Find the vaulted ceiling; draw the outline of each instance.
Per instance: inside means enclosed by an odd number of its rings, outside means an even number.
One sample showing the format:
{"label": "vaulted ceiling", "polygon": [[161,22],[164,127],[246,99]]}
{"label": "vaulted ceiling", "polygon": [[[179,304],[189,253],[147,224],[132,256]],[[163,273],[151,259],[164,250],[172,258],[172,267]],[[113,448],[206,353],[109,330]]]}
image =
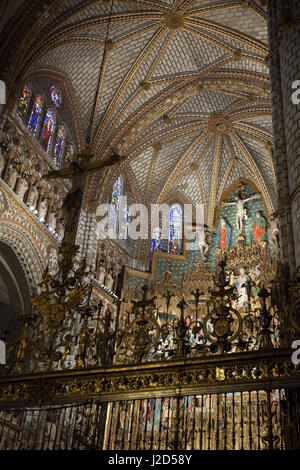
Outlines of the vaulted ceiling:
{"label": "vaulted ceiling", "polygon": [[[38,90],[51,79],[60,89],[71,104],[70,121],[77,139],[77,148],[83,148],[90,134],[96,159],[105,158],[113,147],[129,156],[118,170],[109,170],[101,182],[99,174],[92,176],[87,187],[90,200],[106,198],[119,171],[124,171],[134,188],[133,191],[139,202],[155,203],[178,197],[191,203],[205,202],[207,224],[212,225],[215,208],[223,192],[239,179],[251,180],[263,195],[268,209],[272,210],[275,203],[275,180],[271,149],[272,138],[269,79],[266,57],[268,52],[266,14],[264,7],[258,1],[220,0],[110,0],[106,1],[60,0],[23,3],[23,15],[28,15],[27,28],[20,24],[20,40],[11,45],[9,29],[4,29],[5,40],[2,47],[9,56],[5,63],[6,77],[20,88],[27,79]],[[37,20],[33,23],[29,13],[33,7],[38,11]],[[15,28],[21,19],[20,10],[13,19]]]}

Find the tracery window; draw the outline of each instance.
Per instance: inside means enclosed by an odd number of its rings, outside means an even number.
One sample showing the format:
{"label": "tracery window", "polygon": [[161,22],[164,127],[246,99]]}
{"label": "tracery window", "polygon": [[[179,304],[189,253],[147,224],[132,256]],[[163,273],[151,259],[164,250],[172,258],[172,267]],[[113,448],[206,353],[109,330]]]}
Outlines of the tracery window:
{"label": "tracery window", "polygon": [[37,95],[33,105],[33,108],[30,117],[27,127],[30,132],[35,136],[37,131],[38,124],[41,116],[43,102],[41,96]]}
{"label": "tracery window", "polygon": [[54,103],[56,107],[59,107],[61,103],[61,96],[58,90],[53,86],[50,89],[50,93],[52,102]]}
{"label": "tracery window", "polygon": [[113,186],[112,194],[111,199],[111,207],[110,212],[108,229],[109,233],[117,235],[118,226],[118,222],[120,207],[120,198],[122,194],[123,190],[123,179],[120,175],[120,177],[118,177]]}
{"label": "tracery window", "polygon": [[63,128],[61,126],[58,130],[55,143],[54,156],[54,161],[57,166],[60,166],[61,159],[63,147],[64,147],[65,136],[65,132]]}
{"label": "tracery window", "polygon": [[[16,113],[22,120],[26,126],[28,131],[40,142],[40,148],[44,150],[51,157],[56,166],[61,167],[68,167],[74,158],[75,152],[74,146],[68,140],[69,132],[65,125],[60,123],[59,110],[54,108],[59,108],[62,103],[62,99],[61,94],[57,88],[53,86],[48,89],[48,97],[39,93],[34,96],[31,87],[28,85],[24,84],[21,96],[17,104]],[[31,108],[31,99],[35,99]],[[27,114],[30,116],[27,122]]]}
{"label": "tracery window", "polygon": [[170,216],[169,220],[170,224],[169,237],[169,245],[168,249],[169,253],[174,254],[180,254],[182,251],[182,210],[180,206],[176,204],[171,207],[170,212]]}
{"label": "tracery window", "polygon": [[20,117],[23,118],[27,112],[28,110],[30,100],[31,96],[31,92],[28,86],[26,85],[25,84],[22,92],[22,96],[21,96],[18,104],[18,108],[17,112]]}
{"label": "tracery window", "polygon": [[55,123],[55,117],[54,112],[50,109],[48,109],[46,115],[42,131],[40,144],[43,149],[48,153],[50,141],[54,131]]}

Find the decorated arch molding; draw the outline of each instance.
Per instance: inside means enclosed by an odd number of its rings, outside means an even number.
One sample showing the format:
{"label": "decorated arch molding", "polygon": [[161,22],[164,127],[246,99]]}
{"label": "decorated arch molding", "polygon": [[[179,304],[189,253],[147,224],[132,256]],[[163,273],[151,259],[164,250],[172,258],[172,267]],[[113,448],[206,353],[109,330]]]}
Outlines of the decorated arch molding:
{"label": "decorated arch molding", "polygon": [[10,246],[15,254],[22,268],[28,287],[28,294],[33,295],[36,289],[37,284],[40,282],[44,267],[41,259],[29,238],[24,232],[8,224],[1,223],[0,228],[0,241]]}

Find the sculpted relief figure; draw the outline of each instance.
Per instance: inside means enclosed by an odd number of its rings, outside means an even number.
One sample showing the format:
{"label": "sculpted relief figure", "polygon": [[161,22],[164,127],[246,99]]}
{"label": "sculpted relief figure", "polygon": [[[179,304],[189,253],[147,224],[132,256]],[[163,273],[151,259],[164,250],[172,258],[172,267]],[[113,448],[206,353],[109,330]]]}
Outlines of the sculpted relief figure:
{"label": "sculpted relief figure", "polygon": [[42,222],[45,222],[47,214],[48,208],[48,201],[47,197],[44,197],[41,202],[38,213],[39,220]]}
{"label": "sculpted relief figure", "polygon": [[33,184],[30,189],[27,200],[27,204],[31,210],[35,210],[36,208],[37,203],[39,195],[39,193],[36,186],[37,182]]}
{"label": "sculpted relief figure", "polygon": [[211,240],[211,234],[208,230],[207,226],[205,226],[204,229],[204,239],[203,241],[199,241],[199,246],[203,261],[204,260],[205,260],[208,254],[209,248],[210,250]]}
{"label": "sculpted relief figure", "polygon": [[63,217],[60,217],[57,223],[57,227],[56,230],[58,235],[58,239],[60,243],[63,240],[65,231],[65,223]]}
{"label": "sculpted relief figure", "polygon": [[112,291],[113,290],[114,278],[112,275],[112,268],[108,274],[107,278],[106,287]]}
{"label": "sculpted relief figure", "polygon": [[104,285],[105,275],[106,274],[105,263],[103,259],[101,261],[100,259],[99,272],[99,283],[103,285]]}
{"label": "sculpted relief figure", "polygon": [[13,190],[14,190],[16,183],[17,179],[19,176],[19,174],[17,170],[16,166],[12,166],[14,167],[11,167],[8,174],[7,183],[9,187]]}
{"label": "sculpted relief figure", "polygon": [[47,225],[49,229],[51,232],[55,232],[57,223],[57,211],[52,207],[51,206],[49,213],[48,219],[47,221]]}
{"label": "sculpted relief figure", "polygon": [[20,178],[19,177],[18,183],[16,189],[16,193],[19,198],[23,201],[26,191],[27,193],[28,187],[28,183],[26,179],[26,177],[25,175]]}
{"label": "sculpted relief figure", "polygon": [[269,240],[272,245],[275,249],[277,252],[279,249],[279,233],[278,218],[274,216],[276,215],[273,213],[270,218],[270,226],[271,232]]}
{"label": "sculpted relief figure", "polygon": [[236,280],[236,285],[238,293],[238,297],[237,306],[239,308],[249,305],[248,285],[250,281],[250,278],[246,272],[245,268],[241,267],[240,269],[240,273]]}

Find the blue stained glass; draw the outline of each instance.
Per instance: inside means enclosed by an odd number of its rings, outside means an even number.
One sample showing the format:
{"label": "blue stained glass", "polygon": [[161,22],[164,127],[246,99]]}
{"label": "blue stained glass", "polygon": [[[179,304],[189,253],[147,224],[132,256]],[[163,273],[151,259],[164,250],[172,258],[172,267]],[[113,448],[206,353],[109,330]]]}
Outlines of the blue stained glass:
{"label": "blue stained glass", "polygon": [[151,245],[151,252],[156,251],[162,251],[163,245],[162,231],[161,230],[159,227],[156,227],[153,231]]}
{"label": "blue stained glass", "polygon": [[50,89],[51,99],[52,101],[55,105],[57,108],[61,103],[61,98],[60,94],[54,86],[53,85]]}
{"label": "blue stained glass", "polygon": [[112,234],[116,235],[117,231],[118,219],[120,207],[120,197],[122,193],[123,189],[123,181],[122,177],[119,177],[115,182],[113,187],[111,201],[111,209],[108,226],[108,230],[110,234]]}
{"label": "blue stained glass", "polygon": [[119,199],[122,193],[123,187],[123,181],[121,177],[119,177],[114,184],[112,194],[111,203],[116,212],[120,211],[119,210]]}
{"label": "blue stained glass", "polygon": [[34,135],[36,135],[37,128],[41,113],[42,109],[42,100],[40,96],[37,96],[34,102],[33,108],[31,114],[27,127],[30,132]]}
{"label": "blue stained glass", "polygon": [[169,253],[174,254],[180,254],[182,250],[182,209],[178,206],[173,206],[170,211],[170,222],[169,245]]}

